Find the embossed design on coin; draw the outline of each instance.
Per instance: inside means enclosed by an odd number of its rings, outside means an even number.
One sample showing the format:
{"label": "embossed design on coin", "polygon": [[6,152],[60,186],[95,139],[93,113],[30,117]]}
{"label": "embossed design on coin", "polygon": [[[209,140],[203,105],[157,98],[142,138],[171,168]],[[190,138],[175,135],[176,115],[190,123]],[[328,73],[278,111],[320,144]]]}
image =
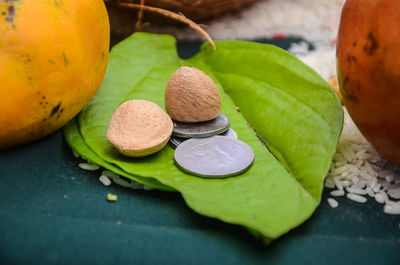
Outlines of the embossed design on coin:
{"label": "embossed design on coin", "polygon": [[228,129],[230,125],[230,121],[228,117],[223,114],[219,114],[215,119],[208,121],[204,122],[192,123],[184,123],[173,121],[174,125],[172,135],[185,138],[190,138],[207,137],[219,134],[224,132]]}
{"label": "embossed design on coin", "polygon": [[[175,148],[181,144],[183,142],[191,138],[184,138],[175,136],[171,136],[169,140],[173,147]],[[237,140],[235,139],[239,138],[237,137],[237,133],[231,128],[228,129],[228,130],[218,135],[224,136],[229,138]]]}
{"label": "embossed design on coin", "polygon": [[174,156],[175,161],[179,168],[190,174],[206,178],[222,178],[234,176],[243,173],[252,165],[254,158],[254,154],[252,150],[248,145],[241,141],[222,136],[212,136],[214,137],[202,138],[193,138],[186,141],[179,145],[175,151]]}

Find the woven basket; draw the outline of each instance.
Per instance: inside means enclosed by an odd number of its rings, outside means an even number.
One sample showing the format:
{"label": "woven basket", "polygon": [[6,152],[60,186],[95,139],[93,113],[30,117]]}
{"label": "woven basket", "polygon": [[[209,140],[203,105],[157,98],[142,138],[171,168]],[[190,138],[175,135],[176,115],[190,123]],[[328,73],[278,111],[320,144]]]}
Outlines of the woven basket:
{"label": "woven basket", "polygon": [[[149,6],[156,7],[182,14],[188,18],[196,22],[201,22],[211,18],[219,17],[221,14],[237,11],[258,0],[146,0],[144,5]],[[137,19],[138,10],[117,6],[116,1],[110,0],[105,0],[107,8],[109,13],[112,33],[121,36],[127,35],[133,32]],[[158,14],[144,11],[143,21],[153,24],[168,24],[179,25],[176,21],[166,18]],[[132,3],[139,4],[141,0],[122,0],[121,3]]]}

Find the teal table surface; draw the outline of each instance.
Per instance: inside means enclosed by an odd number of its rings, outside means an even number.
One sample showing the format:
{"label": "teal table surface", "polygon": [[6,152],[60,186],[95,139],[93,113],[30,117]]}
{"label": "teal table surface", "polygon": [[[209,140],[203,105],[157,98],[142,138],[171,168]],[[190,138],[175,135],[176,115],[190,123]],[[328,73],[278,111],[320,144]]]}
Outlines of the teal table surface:
{"label": "teal table surface", "polygon": [[[383,207],[370,198],[366,204],[361,204],[339,197],[339,208],[332,209],[326,201],[329,190],[324,191],[321,204],[310,218],[302,225],[267,246],[256,240],[243,228],[199,215],[186,206],[179,193],[158,191],[130,190],[114,184],[108,187],[102,185],[98,179],[101,171],[89,172],[78,168],[80,161],[74,157],[60,130],[43,139],[14,149],[0,152],[0,264],[190,264],[363,264],[400,264],[400,216],[384,215]],[[182,43],[178,46],[181,56],[188,57],[196,51],[198,44]],[[118,195],[118,202],[110,203],[106,199],[107,192]],[[276,43],[284,47],[285,43]]]}

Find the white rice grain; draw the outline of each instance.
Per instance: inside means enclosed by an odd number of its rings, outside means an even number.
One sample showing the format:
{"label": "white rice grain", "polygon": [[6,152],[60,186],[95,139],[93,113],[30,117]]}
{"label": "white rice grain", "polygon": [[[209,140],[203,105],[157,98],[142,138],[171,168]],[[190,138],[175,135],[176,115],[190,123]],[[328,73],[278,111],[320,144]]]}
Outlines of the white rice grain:
{"label": "white rice grain", "polygon": [[360,171],[360,173],[359,173],[362,178],[367,180],[373,177],[373,175],[372,175],[364,168],[363,167]]}
{"label": "white rice grain", "polygon": [[369,175],[376,176],[378,175],[376,171],[372,168],[371,164],[367,161],[365,163],[365,168],[367,173],[369,173]]}
{"label": "white rice grain", "polygon": [[382,193],[378,193],[374,195],[376,196],[374,197],[376,201],[377,202],[381,204],[384,204],[386,200]]}
{"label": "white rice grain", "polygon": [[400,201],[396,201],[388,200],[386,201],[386,205],[397,207],[400,207]]}
{"label": "white rice grain", "polygon": [[327,201],[330,206],[330,207],[335,208],[337,208],[339,204],[336,200],[332,198],[328,198]]}
{"label": "white rice grain", "polygon": [[384,190],[382,190],[378,193],[381,194],[384,199],[384,200],[386,204],[389,200],[389,198],[387,194]]}
{"label": "white rice grain", "polygon": [[368,199],[364,197],[356,194],[351,193],[347,193],[346,197],[351,200],[356,201],[354,202],[365,203],[367,200]]}
{"label": "white rice grain", "polygon": [[343,186],[340,181],[339,179],[335,178],[333,180],[338,190],[343,190]]}
{"label": "white rice grain", "polygon": [[369,196],[374,198],[375,196],[375,194],[369,186],[368,188],[367,186],[366,191]]}
{"label": "white rice grain", "polygon": [[115,173],[111,171],[105,170],[101,173],[104,175],[112,179],[113,182],[118,185],[135,190],[140,190],[144,189],[144,185],[135,181],[128,179],[126,179]]}
{"label": "white rice grain", "polygon": [[395,215],[400,215],[400,206],[386,205],[384,207],[384,212],[388,214]]}
{"label": "white rice grain", "polygon": [[335,188],[335,185],[332,179],[328,177],[327,179],[326,177],[325,183],[325,187],[330,188]]}
{"label": "white rice grain", "polygon": [[351,148],[353,148],[353,149],[356,153],[355,155],[356,159],[360,159],[361,158],[366,154],[367,154],[367,150],[361,145],[357,144],[350,144]]}
{"label": "white rice grain", "polygon": [[393,189],[389,189],[387,192],[388,195],[394,199],[400,199],[400,188],[391,188]]}
{"label": "white rice grain", "polygon": [[358,177],[353,175],[352,179],[351,180],[355,186],[356,185],[357,185],[360,180]]}
{"label": "white rice grain", "polygon": [[377,184],[377,178],[371,178],[368,182],[369,187],[372,189],[374,189],[374,188]]}
{"label": "white rice grain", "polygon": [[103,185],[107,186],[111,185],[111,181],[107,176],[103,175],[102,174],[99,178],[99,180]]}
{"label": "white rice grain", "polygon": [[330,192],[331,195],[336,197],[340,196],[344,196],[345,194],[344,190],[334,190]]}
{"label": "white rice grain", "polygon": [[332,172],[331,171],[332,175],[337,175],[341,174],[345,172],[349,169],[348,165],[344,165],[344,166],[337,168],[335,168]]}
{"label": "white rice grain", "polygon": [[355,188],[349,187],[350,188],[346,188],[346,190],[347,192],[356,194],[361,195],[366,195],[367,193],[367,191],[359,188]]}
{"label": "white rice grain", "polygon": [[356,185],[353,186],[356,188],[362,189],[366,188],[367,184],[368,183],[364,180],[360,180]]}
{"label": "white rice grain", "polygon": [[99,169],[99,166],[95,164],[87,163],[79,163],[79,167],[82,169],[90,171],[94,171]]}

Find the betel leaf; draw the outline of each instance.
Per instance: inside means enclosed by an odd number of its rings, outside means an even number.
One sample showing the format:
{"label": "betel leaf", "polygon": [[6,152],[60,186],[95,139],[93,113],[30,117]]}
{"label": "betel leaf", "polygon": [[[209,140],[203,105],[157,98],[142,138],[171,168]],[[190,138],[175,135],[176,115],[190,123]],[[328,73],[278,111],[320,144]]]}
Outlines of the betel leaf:
{"label": "betel leaf", "polygon": [[[91,155],[101,160],[105,164],[126,172],[126,176],[139,181],[146,179],[157,181],[180,192],[190,208],[201,214],[244,226],[251,231],[260,233],[267,241],[276,238],[300,224],[311,215],[319,203],[325,177],[337,144],[342,126],[343,115],[340,103],[327,83],[312,70],[285,51],[272,46],[239,41],[217,42],[217,51],[212,51],[208,44],[204,44],[200,54],[187,61],[180,60],[176,52],[175,41],[172,36],[136,33],[113,48],[104,82],[95,96],[78,117],[78,126],[73,127],[66,135],[74,133],[76,137],[68,141],[78,152],[91,151]],[[170,76],[180,65],[193,65],[205,71],[218,84],[222,99],[222,112],[230,118],[232,126],[241,140],[247,143],[254,151],[255,159],[253,166],[240,176],[223,179],[204,179],[185,174],[174,165],[173,150],[169,145],[156,154],[143,158],[128,158],[121,155],[110,145],[105,136],[108,124],[112,114],[121,103],[130,99],[147,99],[164,108],[164,91]],[[263,141],[258,140],[255,130]],[[81,143],[74,145],[75,140]],[[238,105],[240,114],[236,109]]]}
{"label": "betel leaf", "polygon": [[321,195],[322,184],[321,180],[332,160],[323,158],[328,154],[333,155],[343,121],[343,112],[338,99],[327,82],[316,76],[315,71],[305,65],[299,60],[285,51],[274,46],[248,42],[234,41],[218,42],[218,49],[214,52],[209,45],[204,45],[200,54],[191,61],[199,61],[208,66],[207,70],[215,76],[223,85],[225,91],[240,109],[242,113],[279,160],[301,184],[317,198]]}

